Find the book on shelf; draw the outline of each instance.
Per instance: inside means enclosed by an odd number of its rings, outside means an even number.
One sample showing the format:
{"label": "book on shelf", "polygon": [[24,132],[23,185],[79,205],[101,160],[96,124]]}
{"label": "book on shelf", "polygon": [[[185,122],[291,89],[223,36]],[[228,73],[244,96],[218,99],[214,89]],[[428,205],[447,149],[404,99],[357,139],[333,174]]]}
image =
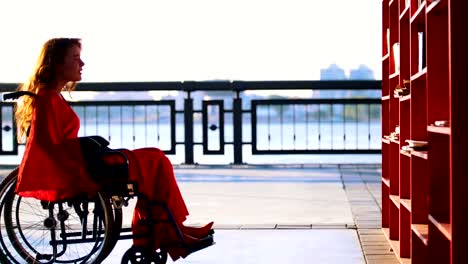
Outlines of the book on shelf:
{"label": "book on shelf", "polygon": [[422,71],[426,66],[426,49],[425,36],[425,32],[418,32],[418,71]]}
{"label": "book on shelf", "polygon": [[391,29],[387,28],[386,33],[387,49],[388,54],[390,51],[390,30]]}
{"label": "book on shelf", "polygon": [[400,128],[398,124],[395,128],[395,131],[391,132],[390,135],[384,135],[383,137],[388,140],[399,140]]}
{"label": "book on shelf", "polygon": [[448,120],[436,120],[433,125],[437,127],[449,127],[450,123]]}
{"label": "book on shelf", "polygon": [[409,140],[405,140],[405,141],[408,145],[402,147],[402,150],[408,151],[415,150],[420,151],[427,150],[428,142],[426,141]]}
{"label": "book on shelf", "polygon": [[394,97],[399,97],[404,96],[410,94],[410,90],[406,87],[405,86],[401,87],[398,85],[397,85],[394,91]]}
{"label": "book on shelf", "polygon": [[394,43],[392,49],[393,47],[393,56],[395,68],[395,71],[396,73],[399,72],[400,68],[400,48],[399,43]]}
{"label": "book on shelf", "polygon": [[427,146],[418,146],[416,147],[414,146],[405,145],[401,147],[401,151],[402,150],[406,152],[419,151],[427,151]]}

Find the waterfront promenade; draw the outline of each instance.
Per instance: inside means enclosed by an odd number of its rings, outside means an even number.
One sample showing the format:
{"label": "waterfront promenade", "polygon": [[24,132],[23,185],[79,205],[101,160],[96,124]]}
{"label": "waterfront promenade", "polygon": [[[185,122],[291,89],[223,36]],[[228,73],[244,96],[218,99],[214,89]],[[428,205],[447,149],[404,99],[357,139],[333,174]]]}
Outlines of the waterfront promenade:
{"label": "waterfront promenade", "polygon": [[[380,166],[371,164],[355,165],[223,166],[174,166],[181,190],[191,214],[186,223],[195,225],[215,220],[215,245],[199,252],[195,253],[175,263],[292,263],[348,263],[352,264],[370,263],[398,263],[380,228],[381,205],[380,178]],[[131,244],[131,240],[124,240],[119,242],[105,263],[119,263],[121,255]],[[124,212],[124,225],[129,225],[133,202]],[[7,170],[1,170],[0,174],[4,176]]]}

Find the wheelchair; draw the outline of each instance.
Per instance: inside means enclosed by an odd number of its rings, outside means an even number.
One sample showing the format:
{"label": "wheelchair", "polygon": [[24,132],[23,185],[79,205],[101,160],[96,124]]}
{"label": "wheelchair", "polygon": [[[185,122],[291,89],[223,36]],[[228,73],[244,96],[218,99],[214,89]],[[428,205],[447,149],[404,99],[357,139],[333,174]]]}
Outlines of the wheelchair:
{"label": "wheelchair", "polygon": [[[106,182],[94,197],[78,197],[64,201],[54,202],[43,201],[33,198],[19,196],[15,192],[18,173],[18,168],[14,169],[0,184],[0,263],[12,263],[16,264],[29,263],[102,263],[110,254],[119,240],[125,239],[144,238],[151,240],[152,228],[153,224],[163,221],[168,222],[175,231],[179,239],[178,243],[163,245],[157,250],[132,246],[123,255],[120,263],[166,264],[169,248],[176,246],[185,248],[187,255],[215,244],[212,232],[195,245],[189,245],[184,242],[182,233],[176,223],[170,210],[163,202],[147,200],[148,208],[148,219],[144,220],[148,227],[149,232],[142,234],[133,234],[131,227],[122,227],[122,208],[128,205],[129,200],[134,198],[147,199],[144,194],[138,192],[138,184],[128,179],[128,161],[125,156],[117,150],[110,150],[110,155],[124,161],[111,166],[101,167],[95,167],[94,174],[104,172],[112,177],[112,182]],[[151,218],[151,209],[155,205],[163,208],[167,215],[166,220]],[[25,92],[14,92],[3,95],[4,99],[15,99],[26,94]],[[93,141],[105,140],[97,136],[84,138]]]}

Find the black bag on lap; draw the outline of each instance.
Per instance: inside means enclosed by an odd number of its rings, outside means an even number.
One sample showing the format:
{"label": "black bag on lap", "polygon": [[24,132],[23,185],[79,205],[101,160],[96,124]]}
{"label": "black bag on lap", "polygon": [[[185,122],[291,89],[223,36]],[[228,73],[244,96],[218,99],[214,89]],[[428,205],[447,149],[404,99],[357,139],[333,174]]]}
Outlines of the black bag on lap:
{"label": "black bag on lap", "polygon": [[128,161],[125,155],[121,151],[108,148],[109,142],[100,136],[87,136],[78,138],[80,144],[84,159],[87,165],[87,169],[94,181],[98,183],[102,191],[114,194],[124,194],[127,192],[128,174]]}

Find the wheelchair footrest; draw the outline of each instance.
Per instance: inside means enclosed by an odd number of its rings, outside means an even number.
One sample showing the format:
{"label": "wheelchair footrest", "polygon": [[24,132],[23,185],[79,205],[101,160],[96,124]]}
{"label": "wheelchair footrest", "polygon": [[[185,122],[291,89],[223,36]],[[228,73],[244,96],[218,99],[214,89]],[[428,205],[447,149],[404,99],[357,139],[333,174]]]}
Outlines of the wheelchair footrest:
{"label": "wheelchair footrest", "polygon": [[186,246],[187,251],[187,255],[208,247],[214,245],[215,243],[212,235],[210,235],[206,237],[200,240],[201,241],[195,244],[189,245]]}

